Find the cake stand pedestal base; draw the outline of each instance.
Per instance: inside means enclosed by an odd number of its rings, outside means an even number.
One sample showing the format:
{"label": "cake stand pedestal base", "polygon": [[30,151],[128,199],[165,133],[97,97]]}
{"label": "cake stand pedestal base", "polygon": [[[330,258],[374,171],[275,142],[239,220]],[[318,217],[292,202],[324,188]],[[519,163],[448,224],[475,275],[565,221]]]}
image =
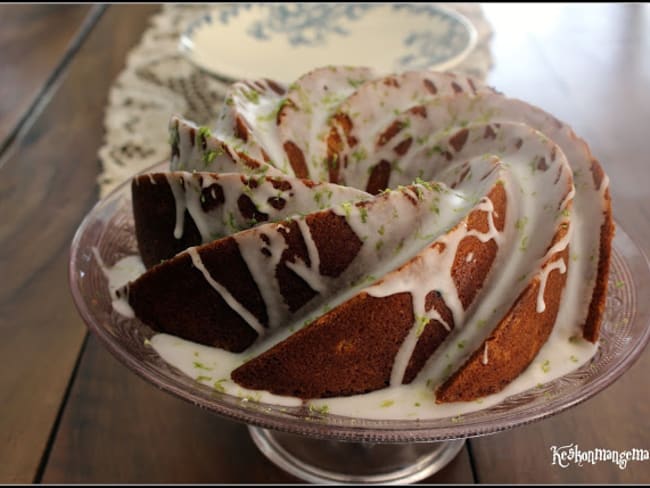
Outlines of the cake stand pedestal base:
{"label": "cake stand pedestal base", "polygon": [[464,445],[465,439],[433,443],[365,443],[322,440],[249,426],[248,429],[255,444],[266,457],[279,467],[302,480],[317,483],[366,483],[395,484],[412,483],[423,479],[442,469],[455,457]]}

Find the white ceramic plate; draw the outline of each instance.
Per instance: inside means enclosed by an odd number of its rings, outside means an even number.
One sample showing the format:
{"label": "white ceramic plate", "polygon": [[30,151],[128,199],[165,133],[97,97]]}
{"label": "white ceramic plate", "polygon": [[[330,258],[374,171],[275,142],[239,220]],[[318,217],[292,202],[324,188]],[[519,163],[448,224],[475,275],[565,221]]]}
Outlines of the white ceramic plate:
{"label": "white ceramic plate", "polygon": [[414,69],[449,70],[461,62],[476,45],[477,31],[467,19],[454,11],[430,4],[331,4],[311,3],[257,4],[223,4],[191,24],[181,38],[180,49],[194,64],[222,78],[237,79],[265,77],[288,82],[316,67],[327,65],[358,65],[369,66],[384,74]]}

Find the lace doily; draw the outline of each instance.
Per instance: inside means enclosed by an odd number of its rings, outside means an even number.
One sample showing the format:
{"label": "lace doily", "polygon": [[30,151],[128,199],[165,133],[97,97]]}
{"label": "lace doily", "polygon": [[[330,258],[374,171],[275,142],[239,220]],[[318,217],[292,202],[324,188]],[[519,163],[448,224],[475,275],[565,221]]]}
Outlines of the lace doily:
{"label": "lace doily", "polygon": [[[201,5],[165,4],[161,12],[151,17],[151,25],[144,33],[141,41],[128,55],[125,69],[120,74],[111,89],[104,119],[105,129],[105,142],[98,152],[103,171],[98,180],[101,197],[135,174],[169,157],[167,124],[171,114],[179,114],[201,125],[209,125],[217,116],[228,84],[202,71],[189,62],[178,50],[180,36],[190,23],[213,9],[214,5]],[[492,64],[492,57],[490,52],[491,28],[479,4],[442,4],[466,16],[474,25],[478,32],[477,46],[455,71],[462,72],[484,80]]]}

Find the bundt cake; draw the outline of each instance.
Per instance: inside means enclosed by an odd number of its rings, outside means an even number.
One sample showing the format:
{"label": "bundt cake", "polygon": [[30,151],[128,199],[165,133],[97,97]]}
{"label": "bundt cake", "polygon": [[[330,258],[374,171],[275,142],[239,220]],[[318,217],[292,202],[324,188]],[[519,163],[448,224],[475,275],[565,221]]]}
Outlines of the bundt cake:
{"label": "bundt cake", "polygon": [[266,79],[232,84],[217,123],[209,130],[175,115],[170,122],[171,172],[139,175],[131,182],[136,235],[146,272],[126,285],[120,294],[140,320],[157,331],[222,350],[231,359],[224,380],[245,389],[305,399],[353,396],[407,384],[424,384],[438,403],[474,401],[503,390],[534,362],[551,334],[596,345],[605,301],[613,225],[607,177],[587,146],[567,125],[534,106],[509,98],[466,76],[422,70],[380,77],[367,68],[324,67],[306,74],[289,86]]}

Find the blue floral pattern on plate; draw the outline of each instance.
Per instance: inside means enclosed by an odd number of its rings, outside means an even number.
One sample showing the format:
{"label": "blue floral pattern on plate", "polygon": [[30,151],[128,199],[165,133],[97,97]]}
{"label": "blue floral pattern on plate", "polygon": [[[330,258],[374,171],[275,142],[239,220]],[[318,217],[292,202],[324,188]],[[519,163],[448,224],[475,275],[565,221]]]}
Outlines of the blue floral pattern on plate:
{"label": "blue floral pattern on plate", "polygon": [[[223,61],[232,66],[206,66],[219,63],[198,59],[197,50],[211,49],[207,41],[198,42],[201,30],[210,29],[224,32],[237,26],[237,36],[229,35],[232,40],[231,48],[242,47],[242,55],[249,56],[256,51],[245,46],[258,45],[260,53],[281,58],[283,62],[291,61],[293,54],[306,49],[313,50],[312,60],[316,61],[326,54],[330,64],[340,64],[332,53],[338,49],[341,55],[346,54],[340,39],[348,39],[350,48],[358,50],[363,42],[369,55],[359,55],[360,63],[372,65],[372,53],[377,57],[391,55],[390,65],[378,67],[380,71],[396,71],[431,67],[439,69],[452,67],[468,54],[476,40],[476,32],[468,21],[456,13],[431,4],[405,4],[303,3],[263,4],[245,3],[223,5],[193,24],[184,35],[182,46],[190,59],[203,68],[222,76],[237,77],[231,67],[236,63]],[[315,62],[314,66],[305,66],[295,71],[303,72],[325,63]],[[390,54],[382,49],[382,41],[390,45]],[[375,32],[375,36],[363,38],[361,33]],[[269,47],[273,44],[277,46],[276,52]],[[215,46],[215,56],[220,47]],[[232,37],[238,37],[237,43]]]}

